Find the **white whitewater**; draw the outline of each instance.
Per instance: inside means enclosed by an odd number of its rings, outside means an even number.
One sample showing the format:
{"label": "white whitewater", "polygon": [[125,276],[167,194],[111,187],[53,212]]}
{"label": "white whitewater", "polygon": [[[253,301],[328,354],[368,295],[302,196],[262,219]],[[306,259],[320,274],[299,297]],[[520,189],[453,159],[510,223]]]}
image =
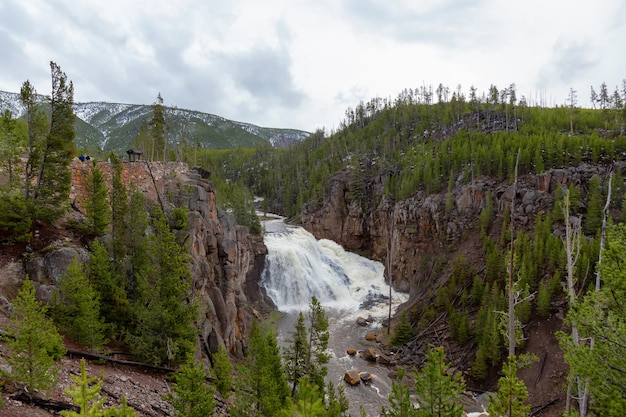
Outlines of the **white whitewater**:
{"label": "white whitewater", "polygon": [[[286,314],[279,324],[279,342],[284,343],[290,338],[297,311],[302,311],[306,313],[312,296],[316,297],[325,308],[329,320],[331,337],[329,343],[329,349],[332,356],[328,369],[328,379],[336,385],[340,384],[346,370],[353,369],[369,372],[374,378],[372,385],[352,387],[346,386],[346,393],[351,404],[350,415],[359,416],[359,405],[364,405],[369,416],[377,416],[381,406],[386,405],[391,384],[387,376],[388,369],[365,361],[359,357],[347,355],[346,348],[360,349],[371,344],[363,339],[367,332],[386,332],[382,324],[387,319],[389,306],[389,287],[384,280],[384,265],[344,250],[341,246],[330,240],[318,240],[303,228],[286,225],[281,218],[263,222],[265,230],[264,241],[268,249],[261,285],[280,311]],[[406,295],[392,291],[392,310],[407,299]],[[374,320],[368,327],[357,326],[356,321],[357,316],[370,317]]]}
{"label": "white whitewater", "polygon": [[[330,240],[318,240],[303,228],[286,225],[282,219],[264,221],[265,232],[264,241],[268,249],[268,253],[261,281],[262,285],[279,310],[285,312],[307,310],[312,296],[316,296],[324,307],[357,313],[366,305],[369,314],[372,307],[388,308],[389,287],[384,280],[384,268],[382,264],[344,250],[341,246]],[[392,291],[392,304],[397,305],[405,300],[405,295]]]}

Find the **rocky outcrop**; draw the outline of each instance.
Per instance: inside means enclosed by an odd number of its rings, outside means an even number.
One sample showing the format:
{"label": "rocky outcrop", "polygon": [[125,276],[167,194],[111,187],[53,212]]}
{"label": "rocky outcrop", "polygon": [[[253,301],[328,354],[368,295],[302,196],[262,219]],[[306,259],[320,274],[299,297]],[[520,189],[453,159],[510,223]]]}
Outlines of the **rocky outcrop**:
{"label": "rocky outcrop", "polygon": [[258,280],[267,250],[262,240],[262,236],[254,236],[249,233],[247,228],[236,224],[233,217],[217,207],[213,185],[198,174],[190,173],[185,185],[186,191],[177,197],[177,206],[186,206],[189,210],[189,232],[192,262],[192,271],[195,289],[201,295],[203,316],[202,337],[210,350],[214,353],[219,345],[224,346],[231,352],[240,356],[243,354],[244,341],[248,333],[248,325],[252,315],[259,315],[266,306],[263,302],[263,296],[256,284]]}
{"label": "rocky outcrop", "polygon": [[[372,211],[365,211],[358,202],[350,199],[350,173],[348,169],[335,175],[330,182],[329,193],[320,209],[310,210],[306,206],[299,219],[300,224],[317,237],[331,239],[348,249],[361,253],[385,263],[391,258],[393,283],[397,290],[411,293],[411,298],[427,289],[435,288],[442,276],[435,273],[437,254],[446,253],[446,257],[452,259],[455,254],[464,253],[467,257],[480,256],[482,246],[479,240],[479,220],[482,209],[489,205],[493,206],[492,229],[502,224],[502,215],[515,196],[515,222],[518,227],[531,227],[537,215],[552,209],[554,200],[554,192],[559,185],[575,184],[585,189],[592,176],[599,175],[605,179],[612,167],[583,165],[566,169],[553,169],[541,174],[519,176],[515,192],[511,181],[499,181],[483,177],[469,181],[459,175],[450,194],[446,190],[431,195],[420,189],[410,198],[398,201],[382,198]],[[379,177],[369,180],[373,195],[384,195],[385,177]],[[446,202],[451,197],[453,205],[446,210]]]}
{"label": "rocky outcrop", "polygon": [[[202,319],[200,329],[204,349],[214,353],[220,345],[235,355],[242,355],[252,315],[261,316],[269,307],[257,284],[267,251],[261,236],[252,236],[246,227],[237,225],[232,216],[218,207],[213,185],[197,171],[189,169],[185,163],[126,163],[122,163],[122,179],[128,186],[132,185],[150,199],[160,204],[167,210],[176,207],[188,208],[188,242],[190,249],[194,293],[200,297]],[[5,260],[0,267],[0,310],[6,314],[11,310],[10,302],[17,294],[17,289],[27,275],[34,282],[38,298],[43,301],[50,301],[58,280],[74,258],[85,261],[88,257],[87,244],[80,236],[72,236],[72,231],[57,230],[55,240],[40,247],[26,247],[21,255]],[[86,179],[93,164],[76,160],[72,165],[72,187],[70,198],[75,210],[74,215],[80,217],[86,194]],[[111,165],[103,162],[97,164],[110,185],[112,173]]]}

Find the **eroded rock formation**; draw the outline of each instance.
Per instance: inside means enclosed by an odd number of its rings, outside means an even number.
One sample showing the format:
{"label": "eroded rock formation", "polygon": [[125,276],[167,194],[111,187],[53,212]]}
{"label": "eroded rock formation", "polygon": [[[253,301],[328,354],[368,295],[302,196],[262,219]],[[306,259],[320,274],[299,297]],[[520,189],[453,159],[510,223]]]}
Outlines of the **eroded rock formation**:
{"label": "eroded rock formation", "polygon": [[[410,198],[394,202],[391,198],[372,202],[373,210],[367,211],[356,201],[350,199],[350,175],[347,169],[333,177],[329,188],[330,192],[321,208],[314,210],[305,210],[299,219],[300,224],[317,237],[331,239],[345,247],[386,263],[387,254],[391,252],[393,281],[395,289],[411,293],[411,298],[427,289],[436,288],[441,276],[433,272],[437,255],[452,259],[459,253],[463,253],[469,258],[481,256],[482,246],[479,239],[480,229],[478,224],[481,211],[489,202],[493,207],[492,227],[498,227],[506,208],[510,207],[514,192],[512,181],[500,181],[484,177],[469,181],[459,177],[449,195],[446,189],[439,193],[429,194],[420,189]],[[611,169],[617,171],[616,167],[583,165],[566,169],[553,169],[541,174],[520,176],[515,191],[515,225],[520,228],[531,228],[537,215],[552,209],[557,186],[573,184],[586,189],[591,178],[596,175],[606,178]],[[370,180],[369,185],[372,195],[382,195],[386,178],[378,177]],[[446,201],[449,197],[453,200],[453,206],[446,211]]]}
{"label": "eroded rock formation", "polygon": [[[266,249],[261,236],[251,235],[246,227],[237,225],[230,214],[218,208],[213,185],[199,171],[189,169],[186,164],[179,163],[137,162],[132,163],[124,162],[122,166],[122,179],[128,187],[132,185],[150,199],[164,206],[166,210],[175,207],[186,207],[188,211],[188,242],[190,250],[194,292],[201,298],[201,312],[203,319],[200,325],[200,333],[205,349],[215,352],[220,345],[236,355],[242,355],[251,317],[262,314],[268,307],[256,283],[264,264]],[[16,295],[20,284],[28,275],[35,284],[38,298],[49,302],[59,278],[73,259],[77,257],[84,261],[88,256],[88,242],[66,230],[55,228],[53,241],[38,241],[40,232],[36,231],[35,240],[20,254],[5,258],[0,266],[0,310],[6,314],[11,310],[10,302]],[[75,210],[82,211],[86,193],[86,179],[92,164],[76,160],[72,165],[72,188],[70,198]],[[99,162],[98,167],[104,174],[106,181],[111,182],[112,168],[110,164]]]}

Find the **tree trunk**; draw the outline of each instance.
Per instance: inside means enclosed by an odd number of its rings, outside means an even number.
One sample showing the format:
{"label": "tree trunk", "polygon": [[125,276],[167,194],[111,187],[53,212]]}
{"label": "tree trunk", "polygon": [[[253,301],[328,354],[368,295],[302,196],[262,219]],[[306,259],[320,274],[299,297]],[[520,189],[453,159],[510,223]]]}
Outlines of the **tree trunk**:
{"label": "tree trunk", "polygon": [[515,235],[514,224],[515,204],[518,166],[520,150],[518,149],[516,160],[514,181],[513,186],[513,193],[511,205],[511,240],[509,268],[509,282],[508,305],[508,335],[509,339],[508,348],[508,356],[515,356],[516,341],[515,343],[515,315],[514,310],[515,306],[514,283],[514,249]]}
{"label": "tree trunk", "polygon": [[10,396],[11,400],[19,401],[27,404],[31,404],[44,409],[54,412],[67,411],[80,412],[80,408],[67,402],[44,398],[24,390],[25,389],[19,389],[15,394]]}
{"label": "tree trunk", "polygon": [[599,291],[601,287],[601,281],[600,268],[602,261],[602,254],[604,247],[606,236],[607,219],[607,215],[609,207],[611,200],[611,195],[612,179],[613,175],[611,172],[609,179],[608,186],[608,190],[606,203],[603,212],[603,218],[601,230],[601,238],[599,252],[599,258],[596,267],[596,277],[595,290]]}
{"label": "tree trunk", "polygon": [[[568,295],[570,308],[574,305],[576,298],[574,275],[574,268],[577,262],[580,252],[581,230],[581,221],[579,217],[575,220],[570,220],[569,210],[570,208],[570,196],[568,190],[565,197],[563,210],[566,230],[565,237],[565,243],[567,266],[567,277]],[[589,380],[582,381],[579,376],[572,376],[575,378],[578,390],[578,396],[579,412],[581,417],[586,417],[588,399],[589,395],[588,390]],[[580,337],[576,323],[572,321],[572,340],[575,346],[580,346]],[[568,400],[571,393],[571,381],[568,387]]]}

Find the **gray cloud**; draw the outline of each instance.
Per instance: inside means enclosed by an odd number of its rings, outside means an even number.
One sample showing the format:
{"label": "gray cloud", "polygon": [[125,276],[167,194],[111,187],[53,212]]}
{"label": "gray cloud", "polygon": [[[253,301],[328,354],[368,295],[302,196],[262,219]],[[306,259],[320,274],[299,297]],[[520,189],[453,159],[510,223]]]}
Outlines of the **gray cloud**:
{"label": "gray cloud", "polygon": [[[419,42],[457,46],[464,45],[481,32],[472,29],[472,24],[479,19],[479,7],[482,0],[446,0],[435,5],[427,6],[417,10],[413,7],[403,7],[400,1],[391,3],[378,0],[348,0],[343,3],[346,16],[356,17],[356,25],[364,25],[364,29],[371,31],[376,34],[384,34],[402,42]],[[417,2],[409,2],[414,6]],[[469,39],[467,35],[472,35]]]}
{"label": "gray cloud", "polygon": [[583,42],[560,39],[553,46],[552,50],[553,52],[551,60],[543,66],[538,75],[538,85],[543,88],[549,87],[555,83],[570,85],[578,79],[583,78],[593,71],[598,64],[598,59],[595,52],[596,48],[588,42]]}
{"label": "gray cloud", "polygon": [[6,73],[9,78],[14,79],[20,79],[24,76],[20,65],[23,61],[24,57],[21,51],[20,45],[16,41],[6,29],[0,27],[0,49],[2,51],[2,71]]}
{"label": "gray cloud", "polygon": [[[403,88],[424,84],[477,85],[480,89],[503,79],[517,84],[521,92],[546,89],[565,95],[570,86],[580,90],[591,84],[620,82],[625,58],[617,46],[623,37],[624,26],[619,23],[626,6],[620,0],[606,0],[602,7],[572,8],[544,7],[537,16],[538,0],[527,3],[490,2],[485,0],[393,0],[328,0],[292,3],[275,0],[263,4],[250,0],[179,0],[175,4],[166,0],[85,0],[78,2],[74,0],[1,0],[0,5],[0,48],[2,55],[0,90],[18,91],[22,82],[28,78],[43,95],[50,92],[49,60],[55,61],[74,83],[76,101],[111,101],[149,105],[160,91],[167,105],[208,112],[231,119],[269,126],[285,126],[313,130],[318,126],[331,126],[343,117],[344,110],[374,95],[393,97]],[[532,19],[532,30],[528,30],[527,19]]]}
{"label": "gray cloud", "polygon": [[[261,106],[270,105],[278,105],[293,108],[299,107],[304,98],[303,93],[295,87],[290,69],[291,63],[291,58],[286,48],[277,48],[261,47],[242,53],[222,54],[216,57],[219,61],[219,65],[225,77],[229,78],[238,89],[254,98],[255,104],[266,103]],[[244,101],[243,105],[248,105]]]}

